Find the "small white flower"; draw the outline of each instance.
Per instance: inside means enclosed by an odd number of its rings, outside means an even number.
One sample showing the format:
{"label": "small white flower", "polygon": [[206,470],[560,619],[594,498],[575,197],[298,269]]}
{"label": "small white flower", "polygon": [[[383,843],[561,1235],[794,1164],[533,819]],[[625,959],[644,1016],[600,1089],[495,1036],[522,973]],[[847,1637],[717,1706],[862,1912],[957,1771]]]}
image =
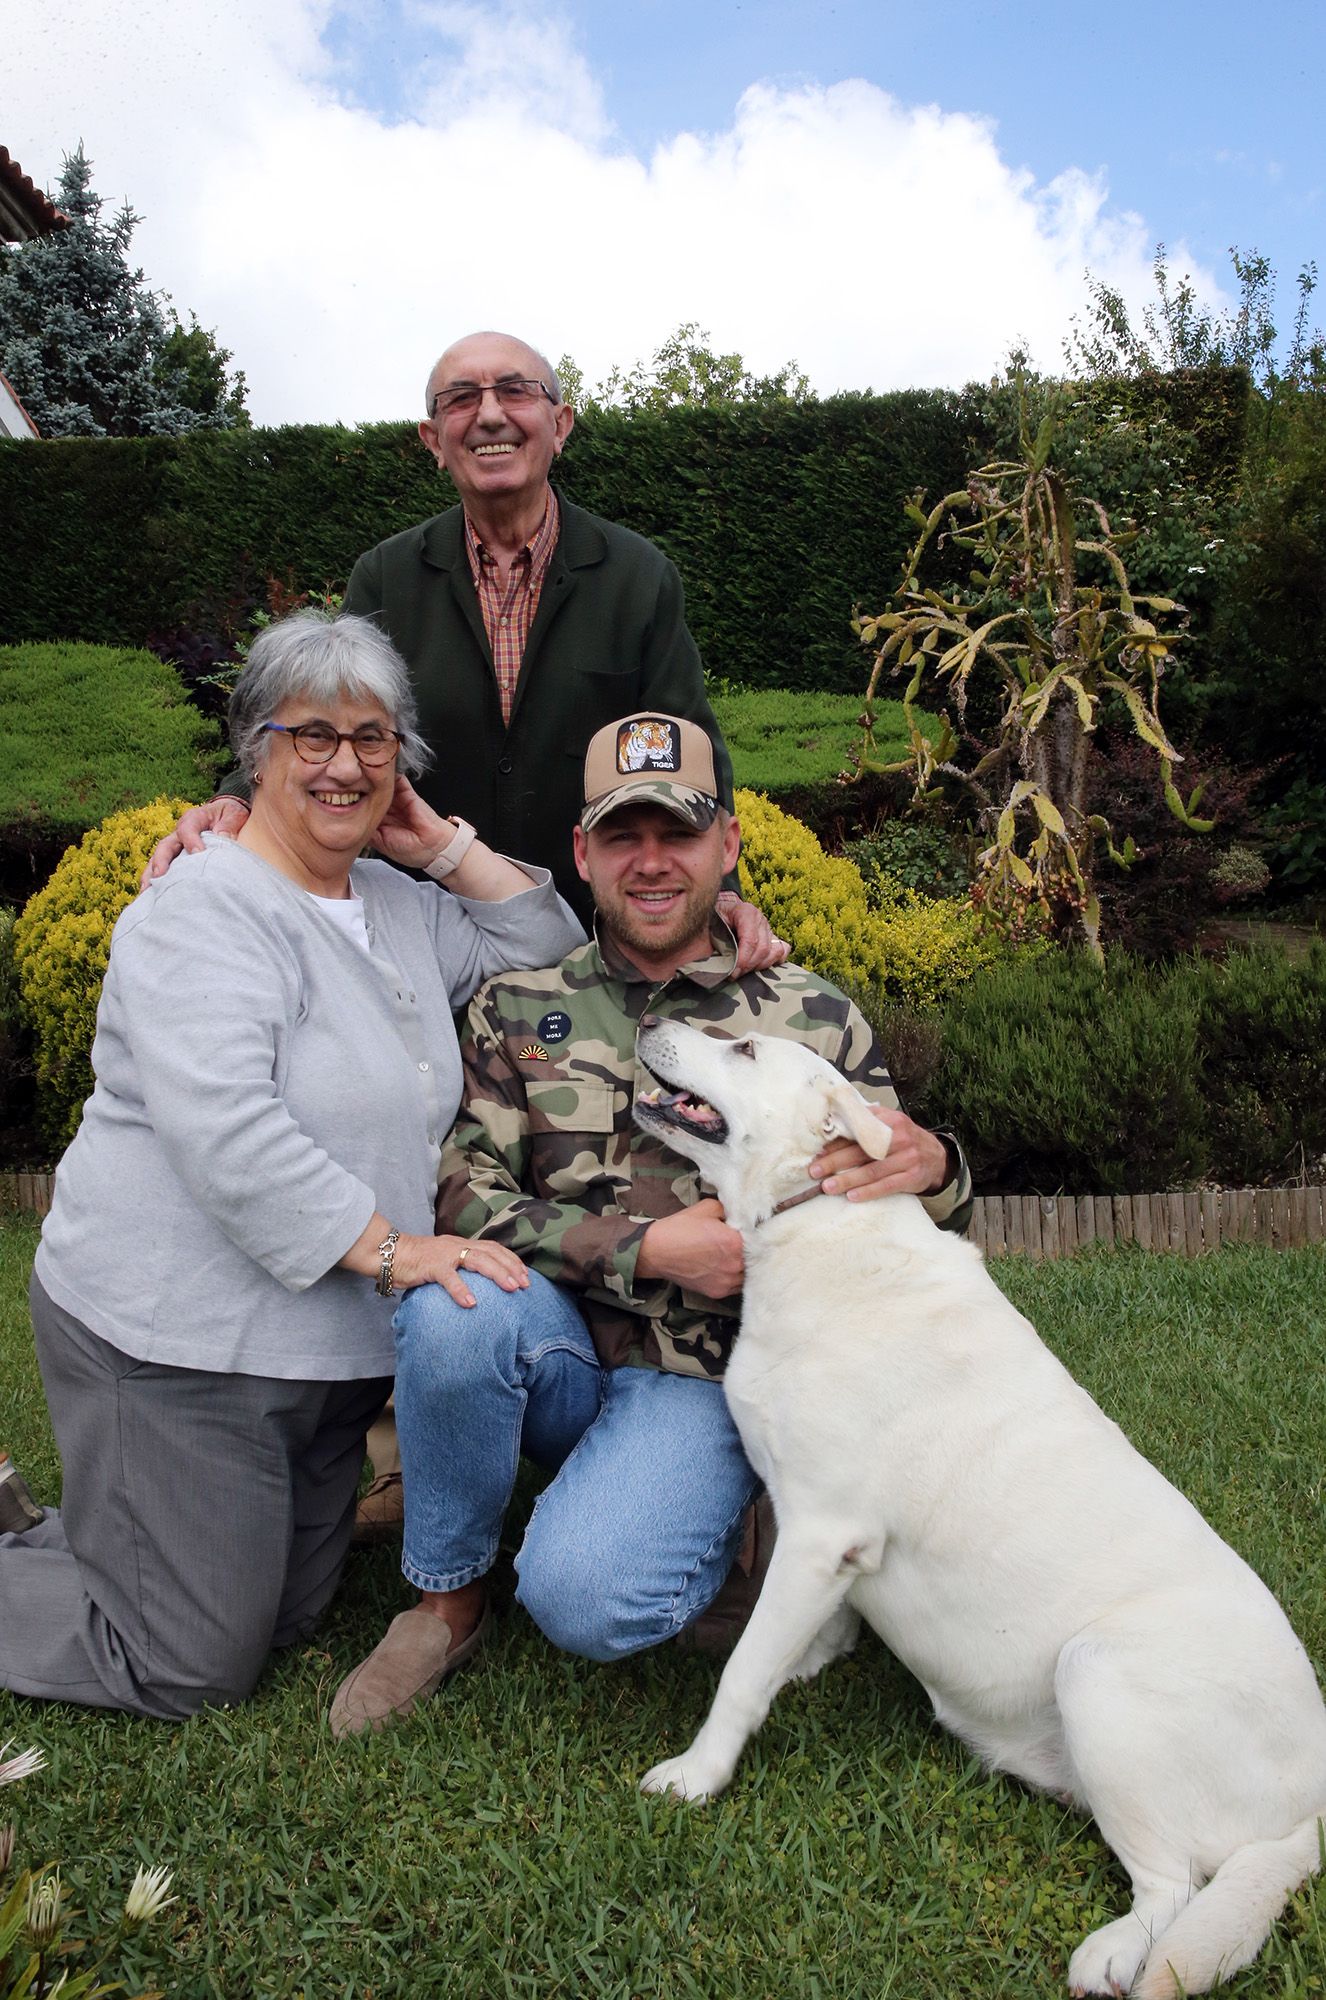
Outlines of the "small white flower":
{"label": "small white flower", "polygon": [[49,1947],[59,1936],[62,1927],[66,1890],[56,1872],[31,1879],[28,1887],[25,1920],[28,1937],[34,1948],[40,1951]]}
{"label": "small white flower", "polygon": [[[18,1781],[44,1768],[46,1759],[44,1751],[34,1748],[25,1751],[7,1761],[0,1761],[0,1786]],[[4,1758],[5,1753],[11,1746],[7,1743],[0,1747],[0,1759]]]}
{"label": "small white flower", "polygon": [[167,1904],[177,1899],[167,1895],[174,1872],[166,1867],[147,1869],[140,1866],[126,1898],[125,1917],[129,1923],[145,1924],[157,1915]]}
{"label": "small white flower", "polygon": [[1205,566],[1201,565],[1189,565],[1187,568],[1187,574],[1206,574]]}

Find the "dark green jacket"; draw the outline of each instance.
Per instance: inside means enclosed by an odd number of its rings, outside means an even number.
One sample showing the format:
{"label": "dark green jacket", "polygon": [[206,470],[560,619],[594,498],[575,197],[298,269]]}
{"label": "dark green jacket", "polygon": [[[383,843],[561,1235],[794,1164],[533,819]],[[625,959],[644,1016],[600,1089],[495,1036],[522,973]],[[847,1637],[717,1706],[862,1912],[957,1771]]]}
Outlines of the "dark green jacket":
{"label": "dark green jacket", "polygon": [[582,803],[582,765],[587,742],[599,726],[648,707],[694,719],[711,734],[723,803],[731,805],[731,766],[704,691],[700,657],[685,624],[683,587],[675,566],[649,541],[560,499],[561,525],[524,655],[510,725],[504,727],[492,659],[466,553],[460,505],[381,543],[358,560],[347,586],[345,610],[377,617],[410,667],[419,709],[419,728],[437,758],[417,787],[435,809],[472,821],[482,838],[500,851],[551,868],[557,887],[589,927],[592,912],[588,891],[574,871],[571,834]]}

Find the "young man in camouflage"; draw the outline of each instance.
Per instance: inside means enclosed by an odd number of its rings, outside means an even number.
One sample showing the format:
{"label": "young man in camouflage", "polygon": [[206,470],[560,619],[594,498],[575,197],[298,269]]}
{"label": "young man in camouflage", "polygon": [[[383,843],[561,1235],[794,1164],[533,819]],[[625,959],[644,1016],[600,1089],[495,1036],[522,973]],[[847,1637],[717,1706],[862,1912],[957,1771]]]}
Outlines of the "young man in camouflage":
{"label": "young man in camouflage", "polygon": [[743,1245],[692,1167],[634,1124],[632,1103],[653,1082],[636,1059],[635,1033],[644,1015],[681,1018],[736,1036],[755,1029],[815,1046],[875,1104],[895,1135],[883,1163],[843,1144],[807,1168],[830,1198],[918,1192],[941,1224],[962,1227],[969,1212],[970,1181],[955,1142],[917,1126],[901,1111],[866,1021],[837,989],[795,965],[737,975],[735,939],[715,911],[720,885],[739,852],[739,825],[719,804],[710,741],[696,724],[652,712],[609,725],[590,740],[574,858],[596,902],[596,938],[551,970],[500,976],[474,998],[464,1039],[465,1101],[439,1178],[438,1229],[503,1242],[527,1262],[528,1286],[509,1293],[476,1276],[464,1304],[433,1284],[410,1293],[398,1311],[396,1398],[407,1494],[403,1571],[423,1594],[337,1691],[330,1722],[337,1736],[379,1726],[432,1692],[480,1644],[488,1621],[487,1583],[521,1451],[552,1472],[517,1557],[518,1600],[555,1645],[602,1661],[632,1653],[680,1633],[709,1606],[733,1563],[757,1483],[726,1407],[720,1380],[738,1326]]}

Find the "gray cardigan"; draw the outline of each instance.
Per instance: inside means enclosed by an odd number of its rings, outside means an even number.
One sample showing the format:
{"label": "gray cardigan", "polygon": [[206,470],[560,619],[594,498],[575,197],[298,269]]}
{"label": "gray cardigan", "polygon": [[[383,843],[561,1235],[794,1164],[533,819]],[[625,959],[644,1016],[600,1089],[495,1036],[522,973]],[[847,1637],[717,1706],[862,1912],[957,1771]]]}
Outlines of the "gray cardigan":
{"label": "gray cardigan", "polygon": [[185,857],[123,912],[115,928],[92,1054],[96,1085],[60,1169],[35,1268],[49,1296],[112,1345],[142,1361],[292,1379],[343,1380],[392,1374],[391,1305],[376,1298],[371,1280],[334,1267],[379,1210],[406,1233],[432,1233],[438,1162],[459,1105],[462,1076],[452,1015],[494,971],[554,963],[583,937],[544,871],[528,871],[535,886],[502,903],[466,901],[376,860],[354,864],[352,883],[365,902],[371,957],[290,880],[235,843],[209,837],[204,854]]}

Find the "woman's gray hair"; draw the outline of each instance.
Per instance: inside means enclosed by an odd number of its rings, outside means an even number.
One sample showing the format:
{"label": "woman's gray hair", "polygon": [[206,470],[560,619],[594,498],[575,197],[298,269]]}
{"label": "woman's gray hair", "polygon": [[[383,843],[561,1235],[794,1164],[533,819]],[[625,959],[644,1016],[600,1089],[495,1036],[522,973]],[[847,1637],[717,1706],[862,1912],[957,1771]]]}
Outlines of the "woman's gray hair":
{"label": "woman's gray hair", "polygon": [[304,697],[316,711],[344,699],[380,705],[403,738],[396,769],[409,777],[420,773],[432,760],[432,753],[417,731],[417,711],[406,665],[386,635],[368,618],[350,614],[330,615],[308,608],[265,627],[254,641],[229,705],[229,738],[243,774],[251,781],[269,753],[273,737],[264,727],[287,701]]}

